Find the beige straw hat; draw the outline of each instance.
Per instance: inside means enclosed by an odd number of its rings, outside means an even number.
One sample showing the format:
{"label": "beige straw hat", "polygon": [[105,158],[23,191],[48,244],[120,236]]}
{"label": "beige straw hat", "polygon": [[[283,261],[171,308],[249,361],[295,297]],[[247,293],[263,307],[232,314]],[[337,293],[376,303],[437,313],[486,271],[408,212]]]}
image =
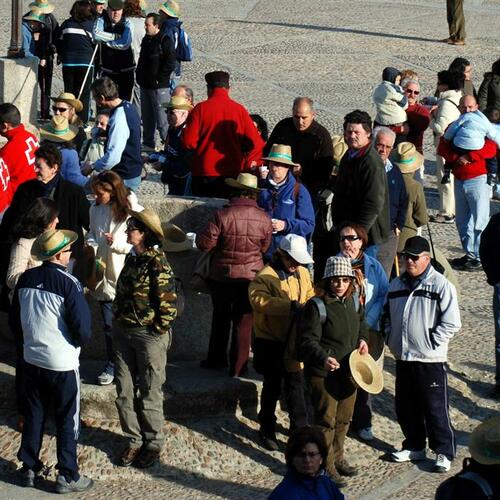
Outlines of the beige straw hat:
{"label": "beige straw hat", "polygon": [[164,227],[164,240],[163,247],[165,251],[170,252],[180,252],[188,250],[193,249],[193,242],[189,239],[184,231],[180,227],[176,225],[171,223],[167,223]]}
{"label": "beige straw hat", "polygon": [[166,0],[165,2],[161,4],[159,10],[163,12],[169,16],[175,18],[179,18],[180,12],[180,7],[178,3],[174,0]]}
{"label": "beige straw hat", "polygon": [[172,96],[169,102],[161,105],[163,107],[170,109],[188,110],[188,111],[193,109],[193,105],[191,104],[189,100],[182,96]]}
{"label": "beige straw hat", "polygon": [[73,244],[78,238],[77,233],[67,230],[48,229],[36,238],[32,246],[31,255],[35,260],[44,261],[63,251]]}
{"label": "beige straw hat", "polygon": [[417,151],[415,145],[409,142],[402,142],[397,146],[393,156],[392,163],[398,167],[402,173],[412,173],[421,168],[424,162],[424,158],[422,154]]}
{"label": "beige straw hat", "polygon": [[225,183],[231,187],[238,189],[244,190],[255,191],[261,191],[263,190],[258,188],[258,181],[257,177],[251,174],[247,173],[240,173],[236,180],[231,178],[225,179]]}
{"label": "beige straw hat", "polygon": [[62,92],[59,96],[55,97],[51,97],[51,100],[55,102],[63,102],[73,107],[77,113],[81,112],[83,108],[83,104],[80,100],[76,98],[74,94],[67,92]]}
{"label": "beige straw hat", "polygon": [[358,350],[354,350],[349,357],[349,364],[352,376],[359,387],[370,394],[379,394],[383,389],[383,375],[382,371],[370,354],[359,354]]}
{"label": "beige straw hat", "polygon": [[130,210],[129,212],[130,216],[140,221],[147,227],[157,236],[162,240],[164,238],[164,234],[159,216],[154,210],[150,209],[145,209],[139,212]]}
{"label": "beige straw hat", "polygon": [[76,136],[78,132],[78,128],[69,124],[68,120],[65,116],[58,115],[53,116],[51,121],[40,129],[40,136],[45,139],[55,142],[67,142],[73,140]]}
{"label": "beige straw hat", "polygon": [[49,3],[48,0],[38,0],[33,2],[32,1],[29,5],[30,10],[31,9],[36,8],[40,10],[42,14],[49,14],[53,12],[55,8],[55,6],[54,5]]}
{"label": "beige straw hat", "polygon": [[264,160],[271,161],[275,163],[283,164],[288,166],[295,167],[299,165],[292,161],[292,155],[291,146],[287,145],[277,144],[273,144],[269,153],[267,157],[261,158]]}

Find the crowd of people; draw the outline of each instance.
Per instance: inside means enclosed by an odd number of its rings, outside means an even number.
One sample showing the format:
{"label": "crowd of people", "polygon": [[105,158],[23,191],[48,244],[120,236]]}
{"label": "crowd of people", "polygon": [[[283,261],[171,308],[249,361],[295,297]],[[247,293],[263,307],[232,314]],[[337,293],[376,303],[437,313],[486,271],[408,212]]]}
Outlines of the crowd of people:
{"label": "crowd of people", "polygon": [[[374,438],[371,403],[381,385],[385,344],[396,359],[396,416],[405,438],[400,449],[388,457],[395,462],[424,460],[427,444],[434,455],[434,472],[448,472],[456,454],[455,435],[449,415],[446,368],[448,343],[461,327],[455,271],[484,271],[494,291],[496,382],[491,397],[500,397],[500,239],[498,214],[490,219],[490,197],[499,197],[497,178],[500,138],[500,60],[495,61],[476,94],[470,61],[459,57],[437,75],[436,94],[420,97],[420,77],[413,71],[387,67],[373,92],[374,118],[358,108],[344,116],[342,136],[333,136],[318,122],[313,100],[303,95],[293,100],[291,112],[269,131],[266,121],[230,97],[230,74],[223,70],[206,73],[207,99],[195,104],[191,87],[180,84],[181,64],[192,59],[191,42],[179,18],[181,9],[174,0],[165,0],[154,13],[145,13],[139,0],[76,0],[67,19],[58,24],[48,0],[35,0],[23,20],[24,53],[39,57],[40,136],[27,131],[14,104],[0,103],[0,133],[8,142],[0,151],[1,194],[2,308],[9,311],[16,349],[16,395],[22,440],[18,456],[24,486],[34,486],[43,468],[39,455],[45,418],[52,405],[57,427],[58,476],[55,489],[60,493],[84,491],[92,487],[92,480],[79,473],[77,458],[79,423],[79,353],[91,335],[91,317],[85,294],[99,302],[107,358],[96,384],[116,384],[118,414],[128,445],[119,455],[120,465],[148,468],[158,461],[163,443],[163,386],[166,376],[166,360],[181,294],[168,260],[168,241],[186,238],[182,228],[161,222],[157,213],[140,205],[137,196],[145,161],[159,171],[168,196],[216,197],[230,200],[195,237],[206,268],[204,278],[213,308],[209,347],[201,368],[226,371],[234,378],[248,373],[251,350],[254,368],[263,378],[259,417],[261,446],[273,451],[280,449],[276,434],[276,407],[281,395],[286,397],[291,436],[286,450],[287,475],[271,498],[292,498],[290,490],[320,490],[319,498],[342,498],[339,488],[358,472],[343,453],[349,426],[368,445]],[[429,215],[423,189],[425,130],[433,131],[440,210]],[[464,254],[448,262],[432,240],[429,223],[456,223]],[[51,97],[53,62],[62,64],[64,92]]]}

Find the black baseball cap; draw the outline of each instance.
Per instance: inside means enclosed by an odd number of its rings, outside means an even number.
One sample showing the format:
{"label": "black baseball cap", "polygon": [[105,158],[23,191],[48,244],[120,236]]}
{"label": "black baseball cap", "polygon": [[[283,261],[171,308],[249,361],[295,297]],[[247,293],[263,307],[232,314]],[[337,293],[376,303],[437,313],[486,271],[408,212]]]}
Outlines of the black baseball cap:
{"label": "black baseball cap", "polygon": [[430,246],[428,241],[424,238],[420,236],[415,236],[410,238],[406,241],[404,249],[401,253],[415,256],[419,255],[424,252],[430,252]]}

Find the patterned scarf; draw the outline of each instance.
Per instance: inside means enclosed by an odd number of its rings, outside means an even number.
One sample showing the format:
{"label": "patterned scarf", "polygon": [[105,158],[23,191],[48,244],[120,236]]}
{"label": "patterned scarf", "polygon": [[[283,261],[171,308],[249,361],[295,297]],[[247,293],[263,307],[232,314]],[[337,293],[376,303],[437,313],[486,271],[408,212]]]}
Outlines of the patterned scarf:
{"label": "patterned scarf", "polygon": [[364,268],[364,254],[362,250],[360,252],[356,258],[351,260],[351,265],[355,275],[354,284],[355,289],[358,293],[360,298],[360,303],[365,306],[366,294],[365,277],[363,272]]}

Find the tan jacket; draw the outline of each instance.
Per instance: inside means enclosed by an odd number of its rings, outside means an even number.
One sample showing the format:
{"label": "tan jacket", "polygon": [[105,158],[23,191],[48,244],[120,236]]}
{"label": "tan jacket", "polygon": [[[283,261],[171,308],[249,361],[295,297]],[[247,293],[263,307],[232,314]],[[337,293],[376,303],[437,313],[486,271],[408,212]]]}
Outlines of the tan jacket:
{"label": "tan jacket", "polygon": [[36,238],[21,238],[12,245],[10,258],[6,278],[6,285],[10,288],[12,293],[16,286],[20,276],[27,270],[41,265],[42,261],[37,261],[31,257],[31,248]]}

